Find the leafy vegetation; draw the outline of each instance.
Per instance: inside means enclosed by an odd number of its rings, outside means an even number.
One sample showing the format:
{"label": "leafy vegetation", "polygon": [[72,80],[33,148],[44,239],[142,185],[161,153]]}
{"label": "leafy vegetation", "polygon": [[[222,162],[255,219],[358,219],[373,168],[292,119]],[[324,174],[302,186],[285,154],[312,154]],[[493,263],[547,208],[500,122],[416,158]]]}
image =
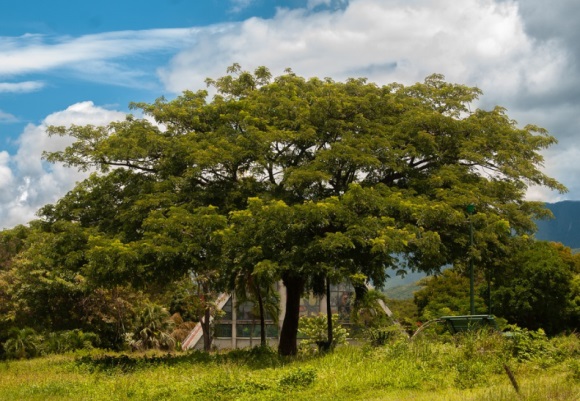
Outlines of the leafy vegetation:
{"label": "leafy vegetation", "polygon": [[133,348],[139,350],[155,349],[170,350],[175,350],[176,340],[170,335],[174,322],[170,320],[170,316],[168,311],[158,305],[151,304],[145,307],[138,313],[137,322],[135,326],[135,331],[129,341],[129,345]]}
{"label": "leafy vegetation", "polygon": [[[58,343],[55,332],[95,333],[101,347],[120,350],[127,346],[127,337],[136,349],[173,348],[179,341],[177,331],[200,322],[206,351],[212,350],[212,319],[218,315],[217,295],[228,290],[254,303],[261,320],[262,345],[266,343],[265,315],[275,313],[272,283],[283,281],[286,295],[278,349],[283,356],[297,355],[301,297],[307,292],[328,293],[331,284],[348,281],[356,290],[354,322],[372,331],[378,344],[390,338],[376,310],[377,293],[364,293],[366,283],[380,287],[389,277],[386,269],[438,273],[445,264],[455,266],[441,281],[453,284],[436,294],[418,293],[420,314],[462,311],[465,303],[459,291],[469,261],[480,267],[478,281],[493,280],[499,285],[491,298],[509,319],[531,328],[530,308],[546,309],[535,315],[550,335],[572,327],[577,317],[578,275],[567,271],[573,258],[562,251],[528,243],[537,219],[550,215],[542,203],[523,200],[529,184],[565,191],[565,187],[542,172],[542,150],[556,142],[544,129],[531,125],[519,127],[500,106],[487,111],[470,107],[482,93],[476,88],[447,82],[437,73],[409,87],[395,83],[381,87],[362,78],[336,82],[331,79],[303,78],[289,70],[274,78],[265,66],[248,73],[235,64],[221,78],[206,80],[215,93],[186,91],[175,99],[132,104],[141,116],[102,126],[49,127],[50,134],[70,137],[71,145],[62,151],[45,153],[47,161],[95,172],[56,203],[43,207],[36,222],[0,234],[0,341],[5,355],[27,357],[34,353],[35,335]],[[528,281],[518,281],[517,265],[525,264]],[[333,334],[331,311],[327,307],[327,342]],[[563,302],[541,295],[550,292],[572,300]],[[180,328],[170,327],[177,312],[181,317]],[[475,214],[466,215],[466,205],[475,205]],[[485,308],[485,295],[480,293],[478,308]],[[472,245],[468,234],[470,225],[476,230]],[[550,256],[550,266],[541,265],[542,256]],[[447,299],[437,299],[438,293],[448,293]]]}
{"label": "leafy vegetation", "polygon": [[[544,242],[523,238],[514,238],[511,243],[512,251],[509,256],[497,262],[487,271],[480,271],[476,278],[476,294],[475,299],[476,313],[485,314],[489,312],[491,301],[491,309],[494,314],[522,327],[534,330],[542,328],[551,336],[567,330],[573,331],[580,327],[580,300],[578,283],[580,279],[580,255],[571,253],[570,249],[559,244]],[[414,294],[414,301],[418,308],[419,319],[424,322],[445,315],[464,315],[469,313],[469,280],[458,268],[446,269],[440,276],[427,278],[422,281],[423,288]]]}
{"label": "leafy vegetation", "polygon": [[[333,353],[300,356],[292,358],[280,357],[275,350],[261,347],[214,354],[195,352],[175,355],[167,354],[103,354],[92,352],[81,355],[52,356],[33,360],[4,362],[0,367],[0,394],[3,400],[64,400],[89,399],[93,400],[130,399],[142,400],[159,399],[186,400],[199,397],[214,400],[312,400],[398,400],[403,399],[426,400],[551,400],[574,401],[580,394],[577,359],[580,355],[580,341],[577,336],[559,337],[550,340],[538,332],[520,331],[521,341],[483,332],[476,332],[445,339],[418,338],[414,341],[396,340],[380,347],[337,347]],[[521,389],[518,397],[503,367],[508,366]]]}
{"label": "leafy vegetation", "polygon": [[[301,317],[298,331],[304,338],[300,344],[301,347],[308,348],[312,345],[318,345],[319,348],[323,348],[328,340],[327,323],[325,315],[317,315],[319,316]],[[339,314],[332,314],[333,323],[332,342],[330,346],[331,349],[337,346],[346,344],[349,335],[348,331],[339,324]]]}
{"label": "leafy vegetation", "polygon": [[41,354],[41,338],[32,328],[25,328],[21,329],[13,328],[8,333],[9,338],[3,345],[3,349],[8,357],[20,359],[23,358],[30,358]]}
{"label": "leafy vegetation", "polygon": [[571,254],[571,250],[559,244],[536,241],[529,241],[519,244],[512,254],[501,263],[501,268],[494,273],[494,284],[491,295],[492,304],[495,312],[509,321],[530,329],[536,329],[543,328],[548,334],[553,335],[566,330],[572,331],[580,327],[580,305],[576,302],[579,295],[579,289],[576,284],[580,278],[580,256]]}

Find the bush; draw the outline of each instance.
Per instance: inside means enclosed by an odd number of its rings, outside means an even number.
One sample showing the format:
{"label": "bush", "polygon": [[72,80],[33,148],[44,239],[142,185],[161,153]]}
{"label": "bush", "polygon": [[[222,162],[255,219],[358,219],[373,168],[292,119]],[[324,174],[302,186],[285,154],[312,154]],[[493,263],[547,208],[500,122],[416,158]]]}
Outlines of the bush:
{"label": "bush", "polygon": [[[298,332],[305,337],[299,345],[309,347],[314,344],[320,346],[328,341],[327,315],[320,314],[316,316],[306,317],[300,317]],[[329,347],[333,348],[338,345],[345,344],[349,334],[348,331],[339,324],[339,314],[332,314],[332,328],[333,340]]]}
{"label": "bush", "polygon": [[169,334],[173,328],[174,323],[171,319],[167,310],[158,305],[152,304],[141,310],[137,317],[135,332],[127,336],[127,341],[133,350],[139,350],[158,349],[167,350],[171,350],[175,349],[176,343],[175,339]]}
{"label": "bush", "polygon": [[519,361],[541,361],[545,363],[553,359],[557,353],[556,347],[551,343],[542,328],[534,331],[519,327],[516,325],[507,326],[508,341],[505,343],[508,352]]}
{"label": "bush", "polygon": [[370,328],[364,331],[364,335],[369,341],[371,345],[376,346],[382,346],[388,343],[391,343],[395,341],[408,338],[406,334],[405,330],[402,326],[394,325],[389,326],[376,328]]}
{"label": "bush", "polygon": [[3,345],[5,353],[8,358],[18,359],[35,357],[41,354],[42,348],[42,337],[30,328],[25,328],[21,329],[13,328],[8,332],[9,338]]}
{"label": "bush", "polygon": [[91,349],[99,345],[99,337],[95,333],[87,332],[77,329],[73,330],[50,333],[46,335],[43,343],[42,348],[45,353],[55,353],[55,354],[82,349]]}

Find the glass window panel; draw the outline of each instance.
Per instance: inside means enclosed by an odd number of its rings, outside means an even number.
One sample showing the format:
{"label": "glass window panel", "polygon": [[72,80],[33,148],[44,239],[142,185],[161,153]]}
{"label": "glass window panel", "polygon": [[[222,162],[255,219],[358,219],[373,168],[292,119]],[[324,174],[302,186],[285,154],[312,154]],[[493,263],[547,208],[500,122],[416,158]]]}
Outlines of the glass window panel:
{"label": "glass window panel", "polygon": [[300,316],[304,316],[317,315],[320,311],[320,299],[312,295],[308,296],[310,297],[305,297],[301,299],[300,304]]}
{"label": "glass window panel", "polygon": [[[252,333],[251,334],[252,338],[261,338],[261,328],[259,322],[257,323],[244,325],[247,327],[245,331],[246,337],[248,332]],[[278,338],[278,326],[274,324],[266,324],[266,338]]]}
{"label": "glass window panel", "polygon": [[331,292],[331,299],[330,297],[331,302],[331,306],[333,309],[333,311],[335,311],[339,304],[339,293],[337,292]]}
{"label": "glass window panel", "polygon": [[232,336],[232,325],[230,324],[216,324],[215,327],[215,336],[218,337],[227,337],[231,338]]}
{"label": "glass window panel", "polygon": [[221,320],[232,320],[232,297],[230,297],[230,298],[227,302],[222,309],[222,310],[224,313],[225,314],[218,319]]}
{"label": "glass window panel", "polygon": [[236,327],[236,331],[237,337],[242,338],[250,338],[252,330],[252,324],[237,324]]}
{"label": "glass window panel", "polygon": [[[264,314],[265,316],[265,320],[270,320],[270,321],[274,320],[271,313],[267,310],[263,311],[265,312]],[[255,318],[259,319],[259,316],[258,316]]]}
{"label": "glass window panel", "polygon": [[270,325],[266,325],[266,336],[269,338],[277,338],[278,336],[278,326],[274,324],[268,324]]}
{"label": "glass window panel", "polygon": [[339,295],[338,304],[337,308],[339,316],[341,320],[348,319],[350,315],[352,307],[352,293],[344,291]]}
{"label": "glass window panel", "polygon": [[252,336],[254,338],[260,338],[261,334],[261,328],[259,323],[253,325]]}
{"label": "glass window panel", "polygon": [[238,306],[238,314],[237,319],[240,320],[254,320],[253,307],[254,306],[252,302],[245,302],[239,305]]}

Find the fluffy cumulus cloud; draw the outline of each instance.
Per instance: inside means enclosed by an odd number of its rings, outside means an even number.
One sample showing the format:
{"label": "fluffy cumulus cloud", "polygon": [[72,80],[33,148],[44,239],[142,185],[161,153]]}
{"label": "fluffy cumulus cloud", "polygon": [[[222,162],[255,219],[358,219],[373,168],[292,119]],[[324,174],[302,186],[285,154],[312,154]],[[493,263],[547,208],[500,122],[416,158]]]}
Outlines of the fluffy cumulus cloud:
{"label": "fluffy cumulus cloud", "polygon": [[[545,6],[538,0],[522,2],[495,0],[467,0],[459,2],[451,0],[353,0],[349,2],[334,0],[309,0],[305,9],[280,9],[272,19],[252,18],[237,24],[222,26],[220,30],[200,32],[195,45],[177,54],[168,66],[158,72],[167,89],[177,93],[184,89],[202,88],[205,77],[221,77],[228,65],[237,62],[249,70],[264,64],[277,74],[289,67],[301,75],[342,79],[355,76],[364,76],[378,83],[400,82],[407,84],[422,80],[431,73],[443,73],[448,80],[480,87],[485,93],[478,106],[488,108],[498,104],[508,108],[508,113],[522,124],[533,123],[547,128],[561,141],[556,150],[571,152],[577,159],[580,155],[569,145],[577,140],[576,133],[564,119],[570,117],[563,105],[571,99],[575,107],[579,106],[575,54],[572,45],[578,47],[576,24],[569,26],[558,20],[577,20],[564,13],[572,11],[580,17],[580,7],[576,6],[567,9],[555,5],[549,10],[555,30],[548,33],[540,21]],[[547,171],[575,190],[569,195],[580,199],[580,189],[571,185],[570,176],[554,159],[555,152],[547,152],[546,157]],[[559,199],[559,194],[549,193],[544,199]]]}
{"label": "fluffy cumulus cloud", "polygon": [[[169,66],[160,70],[160,76],[168,89],[177,92],[187,88],[201,87],[207,76],[220,76],[228,65],[237,62],[247,69],[266,64],[277,74],[289,67],[299,74],[309,76],[328,76],[338,79],[362,75],[378,83],[398,82],[413,83],[432,73],[443,73],[449,80],[480,86],[494,102],[524,107],[545,102],[547,95],[559,94],[562,88],[561,76],[571,72],[570,57],[561,43],[551,37],[541,38],[532,37],[527,32],[517,3],[488,0],[467,0],[460,2],[449,0],[352,0],[348,3],[326,0],[310,0],[308,9],[280,9],[272,19],[251,18],[241,23],[224,26],[219,30],[199,32],[195,45],[175,56]],[[337,3],[343,7],[322,7]]]}
{"label": "fluffy cumulus cloud", "polygon": [[10,157],[8,153],[3,150],[0,154],[0,203],[4,204],[6,202],[10,201],[9,193],[10,193],[14,181],[14,177],[11,169],[8,164],[10,159]]}
{"label": "fluffy cumulus cloud", "polygon": [[124,113],[96,106],[91,102],[81,102],[73,105],[62,111],[56,112],[46,117],[40,125],[29,124],[21,135],[19,141],[19,147],[17,153],[12,156],[5,152],[0,152],[0,228],[10,227],[32,220],[37,210],[46,204],[55,202],[74,186],[74,184],[85,177],[87,173],[81,173],[58,164],[51,165],[42,161],[41,156],[43,151],[55,151],[64,149],[71,142],[71,138],[65,137],[49,137],[46,132],[47,125],[83,125],[87,124],[102,125],[115,120],[121,120],[125,118]]}
{"label": "fluffy cumulus cloud", "polygon": [[[225,26],[223,30],[200,33],[194,46],[180,53],[161,74],[168,88],[176,91],[200,85],[205,77],[190,72],[221,74],[230,63],[237,62],[248,68],[265,65],[278,72],[289,66],[299,74],[331,76],[340,79],[352,76],[365,76],[378,82],[410,82],[418,80],[433,72],[444,73],[450,79],[493,87],[501,80],[502,85],[497,88],[508,94],[521,85],[532,84],[562,67],[566,57],[555,48],[535,42],[525,33],[516,3],[500,3],[490,0],[467,0],[459,3],[449,0],[417,0],[413,1],[375,0],[352,0],[343,8],[314,11],[306,9],[280,9],[272,19],[251,18],[241,23]],[[312,0],[309,6],[330,5],[330,1]]]}

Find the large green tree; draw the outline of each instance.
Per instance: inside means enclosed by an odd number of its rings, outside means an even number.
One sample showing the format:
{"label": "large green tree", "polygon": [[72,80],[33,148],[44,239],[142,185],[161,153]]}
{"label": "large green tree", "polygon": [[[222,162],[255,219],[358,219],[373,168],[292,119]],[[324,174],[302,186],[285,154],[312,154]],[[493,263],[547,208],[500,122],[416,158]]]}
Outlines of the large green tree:
{"label": "large green tree", "polygon": [[40,332],[53,332],[65,330],[80,329],[98,334],[102,345],[109,348],[123,347],[125,331],[129,329],[136,305],[142,301],[142,295],[127,285],[126,281],[121,285],[112,280],[108,281],[100,266],[98,277],[96,274],[92,255],[101,253],[101,248],[93,235],[95,230],[88,230],[78,224],[63,220],[52,223],[32,222],[28,228],[18,227],[10,231],[11,235],[4,238],[14,237],[24,234],[19,240],[18,252],[12,256],[9,270],[0,272],[0,296],[2,300],[0,311],[0,321],[6,326],[31,327]]}
{"label": "large green tree", "polygon": [[[477,245],[468,255],[482,264],[506,252],[507,237],[534,231],[533,219],[545,214],[542,204],[522,200],[528,185],[541,185],[562,191],[566,188],[540,171],[543,161],[540,151],[556,141],[541,128],[530,125],[521,128],[500,108],[471,110],[470,105],[481,94],[477,88],[448,83],[439,75],[430,76],[424,82],[409,86],[395,84],[379,86],[362,79],[350,79],[345,82],[299,77],[290,70],[274,79],[264,66],[248,73],[235,64],[224,77],[206,82],[218,92],[210,99],[207,91],[187,92],[170,101],[162,98],[151,104],[134,104],[148,119],[131,117],[104,127],[85,126],[53,127],[50,133],[71,136],[77,140],[64,151],[46,154],[47,159],[83,169],[96,169],[102,176],[93,178],[90,191],[77,202],[69,197],[65,208],[54,208],[64,218],[74,212],[95,227],[109,227],[107,235],[127,244],[140,241],[147,236],[143,223],[151,212],[170,218],[172,206],[191,212],[201,207],[215,206],[220,214],[242,213],[238,219],[257,217],[264,236],[248,239],[263,252],[263,260],[275,264],[288,292],[279,350],[283,354],[295,354],[299,296],[307,289],[319,287],[323,279],[363,276],[380,286],[387,278],[383,270],[404,258],[409,268],[430,271],[448,263],[465,264],[468,235],[465,205],[475,204],[477,212],[472,218],[477,230]],[[183,266],[163,263],[151,256],[147,261],[135,261],[134,271],[146,277],[183,270]],[[107,207],[103,217],[77,207],[96,195]],[[100,185],[113,185],[113,199]],[[248,202],[253,196],[261,201]]]}
{"label": "large green tree", "polygon": [[[491,310],[494,315],[504,318],[509,322],[533,330],[541,328],[551,335],[567,330],[575,330],[578,326],[580,317],[577,282],[580,270],[580,255],[573,255],[569,248],[557,243],[539,241],[526,236],[512,238],[509,244],[510,252],[490,265],[480,265],[476,272],[475,301],[476,313],[484,314]],[[421,319],[430,320],[444,315],[469,314],[469,280],[466,274],[458,268],[452,268],[444,271],[441,275],[424,279],[423,288],[415,293],[414,300],[418,308]]]}
{"label": "large green tree", "polygon": [[501,268],[496,271],[491,295],[493,311],[509,321],[533,330],[540,328],[544,329],[548,335],[557,334],[565,330],[575,331],[580,325],[580,309],[577,304],[578,290],[575,286],[580,272],[580,255],[572,255],[570,249],[556,243],[528,240],[521,240],[515,242],[513,251],[510,256],[504,259]]}
{"label": "large green tree", "polygon": [[[450,268],[445,270],[440,275],[423,278],[420,283],[422,288],[414,293],[413,298],[418,310],[418,315],[421,321],[426,322],[443,316],[452,315],[468,315],[470,312],[470,288],[469,277],[457,269]],[[476,314],[487,314],[489,310],[486,304],[485,293],[487,288],[482,271],[478,269],[475,279],[475,287],[474,302]]]}

